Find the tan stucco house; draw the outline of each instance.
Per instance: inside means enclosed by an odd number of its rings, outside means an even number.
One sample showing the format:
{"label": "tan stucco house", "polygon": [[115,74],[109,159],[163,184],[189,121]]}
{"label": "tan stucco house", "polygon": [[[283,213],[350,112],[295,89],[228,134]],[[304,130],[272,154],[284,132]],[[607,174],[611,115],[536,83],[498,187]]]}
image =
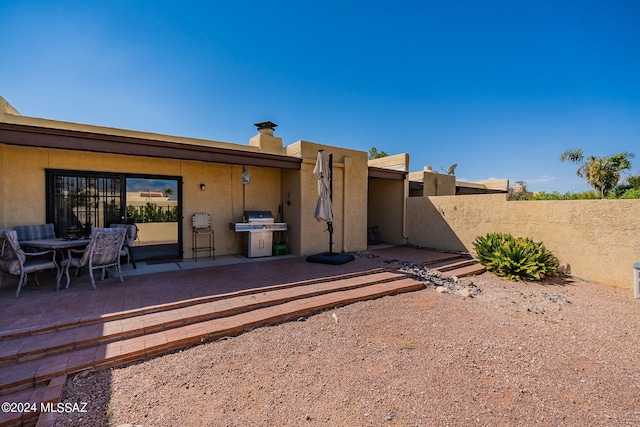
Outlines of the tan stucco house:
{"label": "tan stucco house", "polygon": [[299,140],[287,146],[274,133],[274,126],[261,127],[247,144],[240,144],[125,130],[23,116],[0,96],[0,228],[54,222],[58,236],[70,225],[83,227],[102,226],[128,220],[133,205],[141,205],[139,197],[168,190],[169,197],[160,197],[167,209],[174,209],[176,219],[168,224],[140,226],[141,241],[164,243],[161,253],[168,257],[192,258],[192,214],[199,212],[209,212],[215,234],[216,255],[242,253],[242,237],[228,225],[242,220],[244,211],[271,211],[278,221],[287,223],[287,230],[276,238],[286,241],[290,254],[307,255],[328,250],[327,226],[313,217],[317,199],[317,180],[313,170],[319,149],[333,155],[334,251],[359,251],[367,248],[367,226],[384,224],[385,240],[400,243],[404,241],[407,156],[402,170],[368,165],[367,152]]}
{"label": "tan stucco house", "polygon": [[[304,256],[329,250],[328,225],[313,218],[317,200],[317,179],[313,172],[319,149],[333,155],[333,252],[361,251],[367,248],[368,229],[377,225],[382,241],[453,251],[472,251],[475,237],[492,231],[506,232],[544,242],[559,259],[564,270],[591,280],[629,287],[630,267],[640,255],[638,239],[629,238],[638,227],[637,200],[507,202],[508,180],[462,183],[452,174],[435,172],[429,167],[409,173],[409,154],[401,154],[368,161],[366,152],[301,140],[287,145],[273,133],[275,125],[258,127],[258,132],[245,144],[188,138],[43,119],[23,116],[0,96],[0,228],[53,223],[59,236],[70,224],[84,228],[135,219],[135,209],[158,211],[167,222],[137,223],[148,257],[192,258],[192,214],[209,212],[215,236],[215,255],[243,254],[243,236],[228,225],[241,221],[245,211],[269,211],[288,228],[273,238],[286,244],[289,253]],[[605,232],[600,218],[609,218]]]}

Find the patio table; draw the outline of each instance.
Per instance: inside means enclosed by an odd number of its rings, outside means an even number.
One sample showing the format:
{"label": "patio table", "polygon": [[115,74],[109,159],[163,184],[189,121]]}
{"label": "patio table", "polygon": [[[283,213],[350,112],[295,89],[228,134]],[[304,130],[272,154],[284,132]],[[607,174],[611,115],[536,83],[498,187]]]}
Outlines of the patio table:
{"label": "patio table", "polygon": [[29,240],[21,241],[20,245],[25,247],[29,247],[47,249],[52,249],[57,251],[72,248],[77,248],[86,247],[90,240],[89,238],[73,239],[53,238],[55,239],[47,239]]}
{"label": "patio table", "polygon": [[65,259],[66,255],[65,250],[73,248],[85,248],[90,241],[90,238],[69,239],[59,238],[28,240],[19,242],[21,246],[43,249],[51,249],[56,251],[56,256]]}
{"label": "patio table", "polygon": [[[87,246],[90,241],[90,238],[71,239],[55,238],[51,238],[49,239],[45,239],[27,240],[19,242],[22,247],[28,247],[42,249],[54,250],[56,259],[65,259],[66,257],[65,250],[73,248],[83,248]],[[61,276],[63,272],[59,271],[59,276]]]}

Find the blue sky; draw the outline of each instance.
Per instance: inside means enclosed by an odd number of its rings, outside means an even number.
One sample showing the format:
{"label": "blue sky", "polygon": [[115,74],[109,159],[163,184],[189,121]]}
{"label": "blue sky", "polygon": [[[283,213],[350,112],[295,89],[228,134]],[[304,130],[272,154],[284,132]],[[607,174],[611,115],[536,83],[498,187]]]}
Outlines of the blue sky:
{"label": "blue sky", "polygon": [[279,125],[275,133],[287,143],[304,140],[366,151],[373,146],[390,154],[409,152],[413,171],[429,164],[438,170],[456,162],[458,179],[479,180],[494,178],[526,181],[531,191],[584,191],[590,189],[575,173],[577,165],[558,162],[559,153],[570,148],[583,148],[587,154],[602,156],[624,151],[636,153],[632,174],[640,173],[640,4],[637,0],[573,1],[317,1],[145,1],[123,0],[97,1],[0,1],[0,94],[24,115],[105,126],[246,144],[256,131],[252,123],[269,120]]}

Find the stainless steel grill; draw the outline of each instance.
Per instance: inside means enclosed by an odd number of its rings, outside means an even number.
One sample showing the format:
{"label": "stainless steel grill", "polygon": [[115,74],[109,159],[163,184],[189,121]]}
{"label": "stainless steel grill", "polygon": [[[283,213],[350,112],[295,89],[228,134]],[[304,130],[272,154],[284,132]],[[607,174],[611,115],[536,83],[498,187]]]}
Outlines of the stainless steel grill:
{"label": "stainless steel grill", "polygon": [[235,223],[230,223],[229,226],[233,231],[247,233],[243,238],[243,248],[247,257],[257,257],[272,256],[273,232],[287,230],[287,223],[276,223],[272,214],[270,211],[245,211],[243,217],[243,222]]}

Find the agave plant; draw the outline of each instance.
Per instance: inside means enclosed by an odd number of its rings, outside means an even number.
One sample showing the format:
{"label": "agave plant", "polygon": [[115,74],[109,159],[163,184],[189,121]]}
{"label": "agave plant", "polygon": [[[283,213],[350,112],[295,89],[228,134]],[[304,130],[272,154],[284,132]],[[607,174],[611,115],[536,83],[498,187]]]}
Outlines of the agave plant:
{"label": "agave plant", "polygon": [[489,271],[512,280],[541,280],[545,277],[554,275],[558,270],[558,261],[553,255],[542,243],[536,242],[529,238],[515,237],[507,233],[490,233],[485,236],[478,236],[474,242],[474,246],[480,262]]}

